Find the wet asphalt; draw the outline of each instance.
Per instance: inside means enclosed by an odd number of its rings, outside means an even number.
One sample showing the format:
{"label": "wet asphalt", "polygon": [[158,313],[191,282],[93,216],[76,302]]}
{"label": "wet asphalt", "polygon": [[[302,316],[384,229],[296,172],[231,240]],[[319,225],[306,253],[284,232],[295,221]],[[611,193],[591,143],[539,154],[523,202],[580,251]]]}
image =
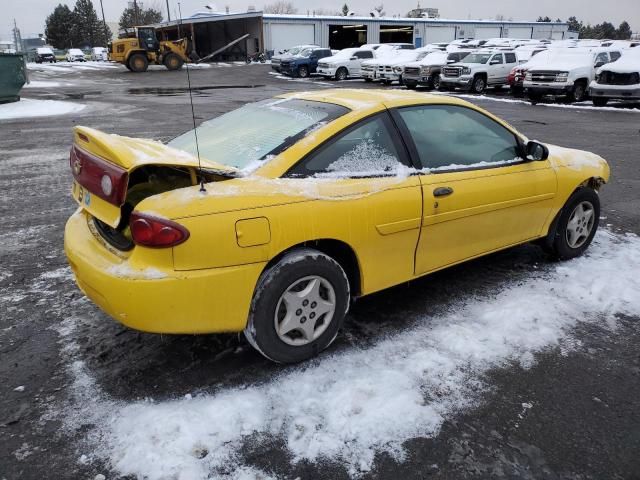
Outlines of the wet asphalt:
{"label": "wet asphalt", "polygon": [[[93,478],[99,473],[118,479],[106,463],[81,463],[83,431],[65,432],[54,411],[67,403],[71,381],[64,343],[56,331],[70,317],[91,318],[79,323],[74,335],[81,357],[103,390],[115,399],[166,398],[266,380],[284,369],[263,359],[235,335],[201,336],[162,336],[137,333],[116,324],[85,300],[67,276],[49,274],[67,267],[62,247],[64,222],[76,208],[69,194],[68,152],[73,125],[85,125],[118,134],[166,140],[189,129],[192,121],[185,72],[152,71],[136,75],[122,69],[53,74],[32,71],[32,78],[72,84],[54,88],[23,89],[23,98],[64,100],[88,105],[81,114],[0,122],[0,479]],[[524,370],[517,364],[489,372],[487,380],[492,386],[477,407],[446,421],[437,437],[406,441],[407,456],[401,463],[386,455],[377,456],[374,468],[364,479],[597,479],[640,480],[640,324],[637,318],[621,317],[616,332],[592,325],[575,332],[583,347],[567,353],[553,348],[537,355],[534,367]],[[613,179],[601,192],[603,224],[616,231],[640,233],[640,113],[625,109],[600,111],[493,101],[480,97],[475,101],[534,139],[595,152],[610,161]],[[375,343],[380,337],[406,327],[412,314],[444,310],[463,295],[487,295],[495,288],[517,279],[548,259],[535,246],[525,245],[462,265],[357,301],[336,344],[336,350]],[[190,72],[197,122],[252,102],[288,91],[327,88],[316,81],[288,81],[269,74],[268,65],[214,67]],[[349,478],[346,469],[338,462],[292,464],[283,443],[276,439],[248,443],[240,454],[244,462],[286,479]],[[523,418],[519,418],[524,401],[536,404]],[[346,82],[339,87],[365,88],[364,82]]]}

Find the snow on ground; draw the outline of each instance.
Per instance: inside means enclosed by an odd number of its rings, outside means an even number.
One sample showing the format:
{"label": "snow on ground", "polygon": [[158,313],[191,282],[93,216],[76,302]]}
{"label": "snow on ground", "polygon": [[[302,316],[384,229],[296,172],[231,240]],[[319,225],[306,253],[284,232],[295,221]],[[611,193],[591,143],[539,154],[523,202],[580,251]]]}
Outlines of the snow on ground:
{"label": "snow on ground", "polygon": [[417,316],[409,329],[381,339],[372,348],[352,348],[291,369],[260,384],[224,389],[215,393],[158,401],[123,402],[107,397],[101,390],[81,357],[74,336],[75,325],[88,319],[70,318],[57,327],[63,353],[67,355],[73,383],[70,388],[72,403],[65,408],[52,407],[51,417],[61,416],[68,432],[88,431],[85,443],[79,447],[84,462],[105,461],[118,473],[149,479],[185,479],[226,478],[224,472],[232,472],[233,478],[256,478],[258,473],[242,463],[237,450],[254,435],[282,437],[295,461],[330,459],[347,464],[353,477],[372,468],[375,452],[386,451],[402,461],[404,441],[413,437],[436,436],[443,421],[462,409],[471,408],[480,402],[480,394],[487,389],[484,374],[491,368],[507,367],[515,362],[528,369],[535,361],[534,353],[559,345],[564,349],[578,348],[581,342],[570,337],[573,329],[579,322],[588,322],[615,330],[616,314],[640,315],[640,237],[600,231],[585,257],[562,263],[551,263],[488,297],[462,298],[444,314]]}
{"label": "snow on ground", "polygon": [[23,88],[52,88],[70,85],[70,84],[60,83],[62,82],[46,81],[34,80],[26,84],[25,84]]}
{"label": "snow on ground", "polygon": [[0,104],[0,120],[41,117],[62,115],[81,112],[86,106],[86,105],[64,101],[30,99],[24,98],[19,101],[5,104]]}

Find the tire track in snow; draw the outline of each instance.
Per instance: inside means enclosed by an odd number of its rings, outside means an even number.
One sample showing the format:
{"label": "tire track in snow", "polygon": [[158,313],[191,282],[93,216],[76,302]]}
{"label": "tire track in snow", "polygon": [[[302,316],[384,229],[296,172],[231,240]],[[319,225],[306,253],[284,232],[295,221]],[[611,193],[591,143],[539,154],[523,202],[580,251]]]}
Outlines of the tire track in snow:
{"label": "tire track in snow", "polygon": [[327,458],[345,463],[354,478],[373,467],[375,452],[386,451],[398,459],[403,459],[403,442],[411,438],[437,435],[444,420],[479,403],[480,394],[488,388],[483,376],[488,370],[518,362],[525,368],[532,366],[534,353],[557,346],[579,346],[570,335],[574,327],[583,321],[615,327],[616,314],[640,316],[640,237],[600,231],[586,256],[568,262],[548,265],[513,285],[507,285],[492,297],[464,298],[450,307],[448,313],[416,318],[412,328],[380,340],[370,348],[350,350],[318,359],[259,385],[222,390],[218,393],[158,402],[151,400],[127,403],[107,397],[93,379],[73,338],[76,319],[70,318],[58,328],[64,353],[68,356],[73,380],[70,401],[62,416],[69,433],[89,426],[85,444],[81,446],[89,461],[107,461],[118,473],[152,479],[171,478],[218,478],[242,464],[237,451],[256,434],[283,438],[294,460],[318,461]]}

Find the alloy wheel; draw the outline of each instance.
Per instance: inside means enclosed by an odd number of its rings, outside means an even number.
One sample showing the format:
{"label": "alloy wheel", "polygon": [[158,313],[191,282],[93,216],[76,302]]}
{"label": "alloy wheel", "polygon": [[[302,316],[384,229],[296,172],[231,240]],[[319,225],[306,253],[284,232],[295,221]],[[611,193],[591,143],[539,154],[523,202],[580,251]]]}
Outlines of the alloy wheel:
{"label": "alloy wheel", "polygon": [[575,249],[579,248],[586,242],[590,235],[595,222],[594,207],[590,202],[584,201],[577,205],[571,214],[568,221],[566,231],[566,240],[569,247]]}

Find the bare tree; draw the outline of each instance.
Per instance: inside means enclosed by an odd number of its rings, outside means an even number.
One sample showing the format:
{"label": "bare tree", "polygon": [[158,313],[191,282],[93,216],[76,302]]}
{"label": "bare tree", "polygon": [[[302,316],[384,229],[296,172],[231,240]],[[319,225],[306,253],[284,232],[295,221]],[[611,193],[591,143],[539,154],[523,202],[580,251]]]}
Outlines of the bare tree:
{"label": "bare tree", "polygon": [[264,13],[277,14],[294,14],[298,12],[293,3],[289,1],[279,0],[271,4],[264,6],[263,11]]}

